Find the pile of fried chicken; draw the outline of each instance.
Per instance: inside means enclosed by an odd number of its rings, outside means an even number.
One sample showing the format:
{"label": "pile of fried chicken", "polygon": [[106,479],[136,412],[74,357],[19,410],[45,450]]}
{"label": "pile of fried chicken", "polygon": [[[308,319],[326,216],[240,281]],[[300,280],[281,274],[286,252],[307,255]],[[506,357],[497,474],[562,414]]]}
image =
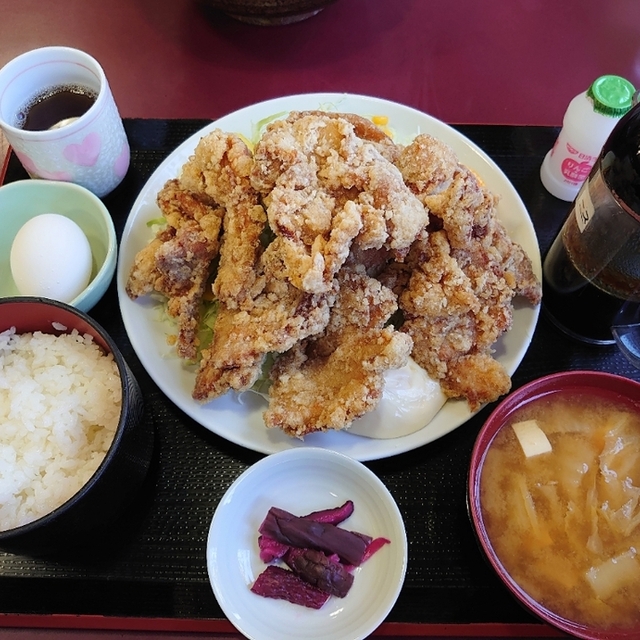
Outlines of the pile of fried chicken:
{"label": "pile of fried chicken", "polygon": [[[198,362],[193,398],[203,404],[232,390],[246,391],[260,378],[267,355],[274,355],[265,423],[297,438],[316,431],[346,428],[357,418],[376,407],[383,393],[385,370],[404,366],[411,356],[451,398],[466,398],[472,411],[510,391],[511,378],[493,355],[493,344],[512,325],[513,297],[522,296],[534,306],[541,301],[541,286],[523,249],[510,239],[496,215],[497,199],[443,142],[422,133],[407,145],[399,145],[369,119],[352,114],[304,111],[269,124],[252,151],[239,135],[216,130],[203,136],[177,178],[168,181],[156,199],[167,223],[136,257],[126,285],[131,299],[157,292],[168,298],[167,311],[177,324],[176,350],[183,359]],[[218,303],[212,342],[202,349],[197,340],[203,298],[214,296]]]}

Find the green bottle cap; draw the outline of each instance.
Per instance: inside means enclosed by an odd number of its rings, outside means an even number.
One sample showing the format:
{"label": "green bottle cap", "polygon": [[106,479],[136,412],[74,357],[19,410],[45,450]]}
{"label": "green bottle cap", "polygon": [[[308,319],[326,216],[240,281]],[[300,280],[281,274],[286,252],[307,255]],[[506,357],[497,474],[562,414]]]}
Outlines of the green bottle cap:
{"label": "green bottle cap", "polygon": [[620,76],[612,75],[605,75],[596,79],[587,91],[587,96],[593,100],[594,111],[607,116],[619,117],[625,114],[632,107],[635,90],[634,86],[628,81]]}

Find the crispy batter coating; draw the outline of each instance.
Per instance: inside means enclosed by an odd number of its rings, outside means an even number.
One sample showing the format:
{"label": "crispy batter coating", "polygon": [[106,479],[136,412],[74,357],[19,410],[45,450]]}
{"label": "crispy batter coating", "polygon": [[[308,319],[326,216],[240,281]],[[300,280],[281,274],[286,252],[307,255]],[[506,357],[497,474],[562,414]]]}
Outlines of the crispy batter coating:
{"label": "crispy batter coating", "polygon": [[403,148],[395,163],[400,170],[405,181],[428,209],[437,209],[438,197],[450,187],[454,175],[458,168],[458,159],[449,146],[434,137],[427,134],[418,134],[409,145]]}
{"label": "crispy batter coating", "polygon": [[395,164],[399,157],[401,149],[382,129],[369,119],[356,114],[340,112],[332,112],[316,110],[306,110],[308,111],[295,112],[289,113],[289,120],[293,120],[307,115],[343,119],[350,123],[353,127],[354,132],[357,137],[365,141],[372,143],[386,159]]}
{"label": "crispy batter coating", "polygon": [[287,278],[296,286],[306,291],[318,293],[331,287],[331,282],[349,256],[352,246],[363,250],[388,248],[398,260],[404,258],[416,236],[428,221],[428,215],[419,201],[406,186],[398,169],[382,155],[375,145],[357,136],[353,124],[344,118],[315,112],[305,114],[295,113],[285,120],[271,123],[256,146],[252,185],[263,194],[270,226],[277,238],[266,250],[282,256]]}
{"label": "crispy batter coating", "polygon": [[504,369],[489,353],[478,352],[462,356],[452,361],[449,366],[448,374],[442,385],[445,394],[461,397],[460,391],[464,390],[468,404],[472,410],[479,408],[484,404],[495,400],[500,396],[508,393],[511,387],[511,381]]}
{"label": "crispy batter coating", "polygon": [[375,408],[381,398],[384,380],[382,375],[387,369],[400,367],[407,363],[412,343],[408,336],[388,327],[382,330],[365,329],[357,335],[349,334],[327,358],[308,358],[303,344],[299,344],[275,362],[272,372],[273,381],[270,391],[269,407],[264,414],[265,424],[269,427],[279,427],[289,435],[301,437],[311,432],[346,428],[356,418]]}
{"label": "crispy batter coating", "polygon": [[[511,384],[509,376],[492,356],[493,345],[512,324],[513,296],[523,295],[534,305],[541,300],[541,286],[533,272],[531,262],[520,246],[511,240],[496,215],[498,198],[483,185],[474,173],[460,163],[451,148],[424,133],[403,149],[398,164],[408,185],[430,212],[432,229],[441,229],[416,241],[408,261],[411,272],[407,287],[399,296],[405,319],[402,329],[414,338],[413,358],[434,378],[439,380],[448,397],[466,397],[471,408],[476,409],[508,392]],[[396,291],[400,290],[407,273],[406,268],[398,273],[388,269],[384,276],[388,280],[395,278]]]}
{"label": "crispy batter coating", "polygon": [[[510,379],[499,363],[491,358],[492,346],[500,335],[509,328],[512,316],[510,302],[514,294],[504,282],[488,272],[466,274],[453,256],[444,231],[437,231],[428,236],[429,259],[413,272],[409,284],[399,298],[405,319],[401,329],[412,336],[414,343],[412,355],[415,361],[427,371],[432,378],[439,380],[446,395],[450,397],[466,397],[473,410],[509,391]],[[488,376],[482,386],[476,384],[478,377],[482,377],[484,369]],[[479,368],[477,374],[462,375],[465,369]]]}
{"label": "crispy batter coating", "polygon": [[505,278],[518,295],[523,295],[533,304],[539,304],[541,297],[541,286],[533,272],[530,259],[519,245],[511,240],[496,214],[496,210],[499,198],[485,187],[474,173],[460,163],[452,149],[440,141],[426,134],[421,134],[409,145],[403,149],[398,164],[406,183],[429,210],[433,226],[444,229],[455,256],[462,265],[474,264],[483,269],[492,271]]}
{"label": "crispy batter coating", "polygon": [[326,356],[335,351],[346,335],[352,333],[358,335],[362,329],[383,329],[398,308],[397,298],[393,292],[376,279],[367,276],[363,268],[343,269],[337,277],[338,293],[334,304],[331,309],[329,321],[323,333],[309,342],[308,350],[311,355]]}
{"label": "crispy batter coating", "polygon": [[322,331],[329,321],[329,310],[335,299],[334,291],[317,294],[303,292],[283,280],[273,278],[267,282],[263,292],[242,309],[230,309],[222,303],[214,325],[214,335],[210,347],[203,350],[193,393],[194,400],[204,403],[231,390],[241,391],[250,388],[260,376],[262,365],[268,353],[282,353],[306,338]]}

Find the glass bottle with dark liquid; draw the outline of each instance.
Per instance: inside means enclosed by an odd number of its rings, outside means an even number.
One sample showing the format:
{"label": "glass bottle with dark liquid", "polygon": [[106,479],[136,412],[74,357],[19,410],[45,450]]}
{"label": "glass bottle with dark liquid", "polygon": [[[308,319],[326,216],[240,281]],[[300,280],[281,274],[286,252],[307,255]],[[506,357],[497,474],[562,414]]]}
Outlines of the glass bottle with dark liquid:
{"label": "glass bottle with dark liquid", "polygon": [[562,229],[545,258],[543,305],[551,320],[566,333],[580,340],[594,344],[614,344],[611,326],[624,303],[640,304],[640,105],[636,105],[616,125],[604,146],[599,158],[582,188]]}

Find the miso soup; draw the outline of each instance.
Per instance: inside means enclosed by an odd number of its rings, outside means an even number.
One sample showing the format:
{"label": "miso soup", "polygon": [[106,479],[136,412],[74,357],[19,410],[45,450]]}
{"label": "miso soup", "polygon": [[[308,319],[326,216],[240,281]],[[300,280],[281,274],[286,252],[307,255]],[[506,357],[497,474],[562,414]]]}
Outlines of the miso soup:
{"label": "miso soup", "polygon": [[[549,610],[567,619],[605,629],[631,626],[640,623],[640,462],[640,419],[631,405],[591,394],[577,393],[572,396],[552,394],[536,400],[520,409],[497,434],[486,455],[480,479],[480,503],[489,539],[505,569],[522,589]],[[551,450],[527,457],[513,429],[513,424],[534,419],[551,444]]]}

